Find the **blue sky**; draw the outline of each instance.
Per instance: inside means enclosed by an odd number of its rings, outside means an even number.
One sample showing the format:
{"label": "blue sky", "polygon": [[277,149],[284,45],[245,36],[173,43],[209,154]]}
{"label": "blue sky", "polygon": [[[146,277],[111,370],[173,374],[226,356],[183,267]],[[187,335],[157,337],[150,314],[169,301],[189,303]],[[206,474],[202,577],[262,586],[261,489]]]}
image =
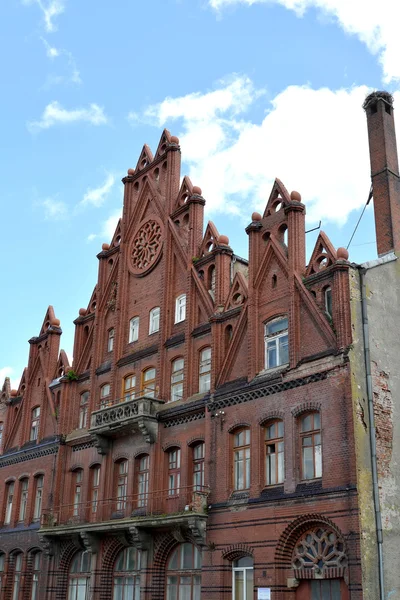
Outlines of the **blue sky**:
{"label": "blue sky", "polygon": [[[202,190],[207,202],[206,218],[212,219],[221,233],[228,235],[236,254],[247,256],[247,237],[244,231],[253,210],[263,210],[275,176],[301,193],[307,208],[307,227],[322,225],[336,247],[347,244],[370,188],[366,126],[361,104],[369,89],[389,89],[399,107],[400,51],[395,2],[384,0],[378,6],[370,0],[155,0],[143,2],[133,0],[3,0],[0,4],[0,61],[2,89],[0,100],[0,202],[2,210],[2,233],[0,313],[0,384],[7,375],[15,386],[28,358],[28,338],[38,334],[48,305],[52,304],[63,328],[62,347],[72,356],[74,321],[81,306],[86,308],[97,277],[97,255],[103,242],[109,242],[122,205],[123,186],[120,181],[129,167],[135,167],[143,142],[155,149],[164,126],[181,140],[183,169]],[[368,209],[350,249],[350,259],[360,263],[376,256],[372,209]],[[317,234],[311,232],[308,236],[309,254]]]}

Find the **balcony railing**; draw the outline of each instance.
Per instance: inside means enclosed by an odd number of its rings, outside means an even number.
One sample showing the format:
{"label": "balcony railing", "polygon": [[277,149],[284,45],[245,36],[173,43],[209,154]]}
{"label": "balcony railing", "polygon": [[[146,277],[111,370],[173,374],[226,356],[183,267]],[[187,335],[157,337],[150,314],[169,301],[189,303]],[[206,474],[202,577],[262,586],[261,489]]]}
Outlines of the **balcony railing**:
{"label": "balcony railing", "polygon": [[41,528],[49,528],[78,525],[86,523],[101,523],[121,519],[140,519],[146,517],[155,517],[186,513],[207,513],[207,499],[209,492],[209,488],[202,486],[190,486],[169,490],[164,490],[96,501],[63,505],[54,510],[47,510],[42,513]]}

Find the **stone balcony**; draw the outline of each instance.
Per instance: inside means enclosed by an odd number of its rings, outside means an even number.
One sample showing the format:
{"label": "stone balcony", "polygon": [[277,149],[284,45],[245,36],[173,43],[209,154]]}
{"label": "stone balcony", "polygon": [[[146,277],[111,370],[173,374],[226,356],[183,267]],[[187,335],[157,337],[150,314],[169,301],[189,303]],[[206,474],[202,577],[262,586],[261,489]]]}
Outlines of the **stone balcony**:
{"label": "stone balcony", "polygon": [[152,531],[169,531],[180,541],[184,539],[184,534],[189,531],[200,546],[205,544],[207,513],[207,502],[209,491],[207,487],[192,486],[169,490],[165,490],[77,504],[63,505],[51,511],[46,511],[42,514],[41,525],[39,532],[42,541],[48,548],[64,538],[75,538],[93,552],[104,535],[123,535],[128,543],[142,550],[149,548]]}
{"label": "stone balcony", "polygon": [[140,432],[143,436],[146,442],[152,443],[156,440],[158,428],[157,413],[163,402],[150,396],[144,395],[130,399],[122,398],[112,402],[108,402],[92,413],[89,433],[94,437],[99,453],[104,454],[107,452],[108,444],[108,438],[116,437],[122,433],[135,432]]}

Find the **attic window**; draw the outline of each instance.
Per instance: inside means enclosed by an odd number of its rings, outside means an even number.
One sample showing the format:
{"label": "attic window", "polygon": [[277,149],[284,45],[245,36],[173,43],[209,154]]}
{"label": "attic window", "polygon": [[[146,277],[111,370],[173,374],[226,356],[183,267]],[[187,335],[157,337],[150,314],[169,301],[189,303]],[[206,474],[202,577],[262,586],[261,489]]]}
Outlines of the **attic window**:
{"label": "attic window", "polygon": [[160,149],[160,152],[161,154],[165,152],[166,148],[166,144],[163,144]]}
{"label": "attic window", "polygon": [[273,289],[276,288],[277,284],[277,276],[275,273],[272,277],[271,286]]}
{"label": "attic window", "polygon": [[116,246],[120,245],[121,241],[121,237],[119,234],[116,238],[115,243],[114,245]]}
{"label": "attic window", "polygon": [[280,200],[273,206],[273,210],[276,212],[278,212],[282,207],[282,203]]}
{"label": "attic window", "polygon": [[148,161],[144,158],[141,162],[141,166],[140,164],[141,168],[147,167],[146,166],[148,165]]}

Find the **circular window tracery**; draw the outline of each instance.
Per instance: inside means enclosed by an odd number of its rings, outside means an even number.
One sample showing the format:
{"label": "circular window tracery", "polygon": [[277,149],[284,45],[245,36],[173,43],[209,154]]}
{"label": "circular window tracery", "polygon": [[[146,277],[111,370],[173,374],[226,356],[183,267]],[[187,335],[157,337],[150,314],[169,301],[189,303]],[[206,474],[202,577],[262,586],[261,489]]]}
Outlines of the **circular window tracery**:
{"label": "circular window tracery", "polygon": [[155,265],[160,255],[162,247],[162,226],[160,221],[155,218],[151,218],[141,225],[135,235],[131,247],[131,269],[134,274],[139,275],[143,275]]}
{"label": "circular window tracery", "polygon": [[294,569],[305,569],[314,570],[320,572],[325,568],[338,567],[345,567],[347,564],[347,558],[345,553],[344,542],[333,529],[324,529],[319,527],[305,533],[303,537],[299,540],[294,549],[292,562]]}

